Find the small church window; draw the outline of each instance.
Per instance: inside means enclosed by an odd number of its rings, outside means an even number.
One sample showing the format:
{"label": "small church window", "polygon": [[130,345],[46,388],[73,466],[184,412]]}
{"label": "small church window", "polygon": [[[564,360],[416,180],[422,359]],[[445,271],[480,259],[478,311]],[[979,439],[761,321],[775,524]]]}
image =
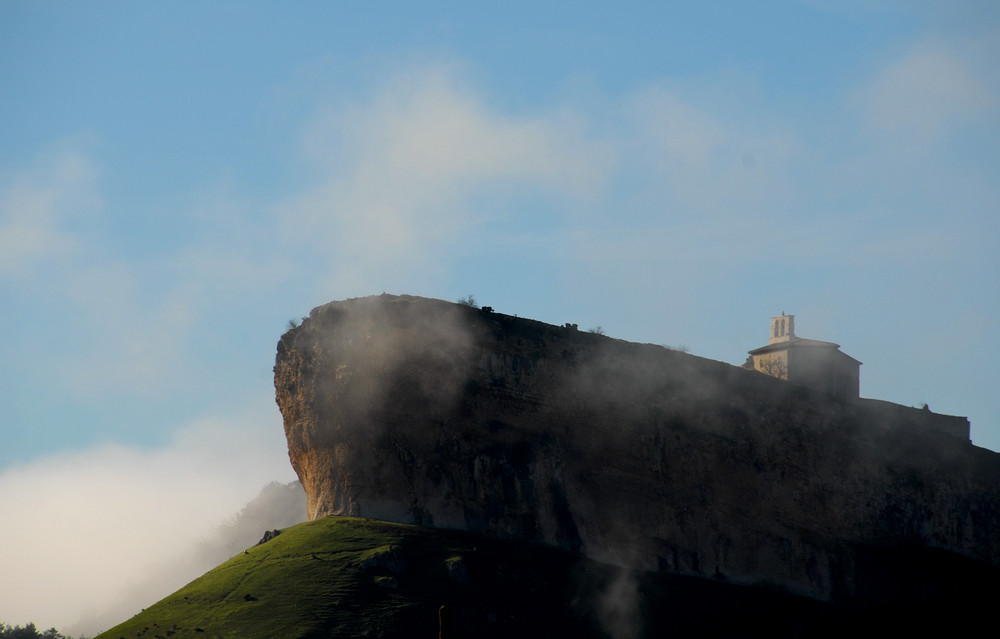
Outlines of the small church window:
{"label": "small church window", "polygon": [[780,335],[784,336],[785,334],[786,328],[786,324],[784,319],[782,319],[780,323]]}

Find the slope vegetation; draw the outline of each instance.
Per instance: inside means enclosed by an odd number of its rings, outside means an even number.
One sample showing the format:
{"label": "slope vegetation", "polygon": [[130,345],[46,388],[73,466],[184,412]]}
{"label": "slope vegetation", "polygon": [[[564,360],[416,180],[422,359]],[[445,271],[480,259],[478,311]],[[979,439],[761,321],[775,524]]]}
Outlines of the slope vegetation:
{"label": "slope vegetation", "polygon": [[484,540],[475,535],[426,530],[417,527],[349,518],[325,518],[289,528],[273,539],[236,556],[131,619],[98,636],[102,639],[217,637],[265,638],[437,636],[439,605],[448,604],[456,627],[476,625],[492,628],[497,636],[560,635],[565,631],[589,637],[586,619],[575,619],[571,609],[561,610],[571,601],[575,560],[567,554],[536,546]]}
{"label": "slope vegetation", "polygon": [[448,606],[454,637],[601,637],[628,639],[665,636],[840,636],[854,628],[894,632],[933,628],[954,631],[986,614],[985,601],[970,600],[968,589],[929,607],[887,605],[868,609],[840,607],[766,588],[733,586],[723,581],[626,570],[602,564],[552,548],[519,541],[489,539],[473,533],[439,530],[353,518],[329,517],[286,529],[273,539],[241,553],[127,621],[100,635],[97,639],[319,638],[336,637],[438,637],[438,607]]}

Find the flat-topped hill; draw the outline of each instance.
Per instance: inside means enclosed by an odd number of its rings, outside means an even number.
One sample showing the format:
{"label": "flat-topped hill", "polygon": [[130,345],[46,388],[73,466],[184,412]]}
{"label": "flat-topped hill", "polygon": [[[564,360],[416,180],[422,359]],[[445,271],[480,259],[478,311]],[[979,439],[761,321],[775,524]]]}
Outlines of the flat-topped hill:
{"label": "flat-topped hill", "polygon": [[994,567],[1000,564],[1000,455],[974,446],[963,436],[965,420],[870,400],[842,400],[751,371],[650,344],[638,344],[439,300],[385,295],[325,304],[280,339],[275,368],[276,399],[283,414],[291,461],[307,492],[309,516],[351,515],[537,542],[631,568],[725,580],[737,584],[768,584],[827,601],[904,597],[941,587],[947,559],[932,571],[901,571],[889,549],[924,549]]}

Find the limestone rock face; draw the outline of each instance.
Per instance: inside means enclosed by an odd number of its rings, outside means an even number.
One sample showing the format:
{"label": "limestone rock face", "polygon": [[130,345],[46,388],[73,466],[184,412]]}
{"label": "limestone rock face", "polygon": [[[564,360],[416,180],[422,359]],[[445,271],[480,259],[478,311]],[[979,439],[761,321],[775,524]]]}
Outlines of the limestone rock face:
{"label": "limestone rock face", "polygon": [[284,419],[290,459],[308,495],[308,516],[353,515],[537,541],[632,567],[724,579],[734,583],[769,584],[822,599],[883,597],[913,589],[936,587],[966,570],[995,570],[1000,564],[1000,455],[970,444],[967,420],[871,400],[842,401],[765,375],[653,345],[638,344],[437,300],[385,295],[325,304],[279,340],[275,369],[276,398]]}

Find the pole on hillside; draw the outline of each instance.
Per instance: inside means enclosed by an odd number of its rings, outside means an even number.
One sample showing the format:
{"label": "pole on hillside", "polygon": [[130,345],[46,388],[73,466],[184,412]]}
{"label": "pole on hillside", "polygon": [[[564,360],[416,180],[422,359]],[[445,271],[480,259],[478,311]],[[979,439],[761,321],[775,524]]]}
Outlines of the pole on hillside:
{"label": "pole on hillside", "polygon": [[438,639],[451,639],[451,612],[445,605],[441,605],[438,612],[439,624],[439,632]]}

